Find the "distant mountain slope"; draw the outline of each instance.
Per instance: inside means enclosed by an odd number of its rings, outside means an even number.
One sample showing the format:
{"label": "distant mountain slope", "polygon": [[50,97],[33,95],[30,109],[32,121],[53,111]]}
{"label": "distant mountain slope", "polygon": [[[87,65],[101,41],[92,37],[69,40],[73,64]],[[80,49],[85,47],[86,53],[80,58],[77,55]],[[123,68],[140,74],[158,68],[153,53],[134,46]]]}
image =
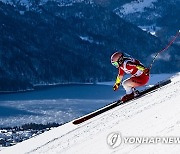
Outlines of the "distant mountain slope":
{"label": "distant mountain slope", "polygon": [[[178,30],[179,26],[178,22],[180,10],[178,6],[180,5],[180,1],[178,0],[171,0],[167,1],[159,0],[120,0],[122,1],[116,0],[64,0],[54,0],[57,2],[62,6],[69,6],[75,3],[80,3],[85,2],[90,4],[96,4],[115,12],[117,14],[121,17],[130,22],[137,25],[142,27],[142,26],[148,31],[155,30],[153,31],[158,31],[157,35],[162,38],[162,36],[166,38],[163,39],[167,39],[174,34],[174,32]],[[37,1],[29,0],[21,0],[17,1],[13,0],[0,0],[1,1],[5,3],[14,5],[16,6],[21,5],[26,6],[27,9],[31,9],[35,6],[42,5],[49,1],[50,0],[35,0]],[[165,34],[161,34],[164,33],[165,31]]]}
{"label": "distant mountain slope", "polygon": [[[91,82],[112,80],[117,71],[111,66],[109,58],[115,50],[121,50],[140,60],[147,65],[149,65],[152,54],[165,46],[157,38],[145,32],[133,25],[120,18],[114,13],[100,6],[94,4],[84,3],[76,3],[69,6],[61,6],[60,3],[50,1],[42,5],[33,5],[29,8],[17,4],[16,6],[10,5],[0,2],[0,87],[0,91],[7,90],[11,91],[14,90],[31,88],[35,84],[63,83],[66,82]],[[154,65],[153,72],[171,72],[179,70],[180,66],[176,62],[179,57],[178,54],[179,49],[174,46],[165,55],[166,57],[160,58],[158,62]]]}
{"label": "distant mountain slope", "polygon": [[179,24],[180,16],[179,18],[180,10],[180,1],[178,0],[171,0],[167,1],[157,0],[145,0],[135,1],[135,0],[131,2],[128,2],[123,5],[120,4],[116,6],[116,9],[114,6],[114,12],[116,12],[119,16],[124,18],[126,20],[135,24],[139,26],[146,26],[147,31],[151,31],[151,29],[157,32],[156,36],[157,35],[162,39],[167,40],[170,36],[174,35],[175,32],[180,29]]}
{"label": "distant mountain slope", "polygon": [[[180,97],[180,73],[178,75],[172,78],[172,82],[164,87],[139,99],[135,100],[123,105],[119,106],[100,115],[80,125],[74,125],[70,122],[66,124],[35,137],[18,144],[12,147],[0,151],[0,154],[9,154],[14,153],[23,154],[27,153],[32,154],[49,154],[61,153],[66,154],[92,154],[99,153],[108,154],[112,153],[116,154],[123,153],[131,153],[135,154],[144,153],[180,153],[180,148],[179,144],[175,144],[173,143],[169,144],[157,143],[149,144],[145,143],[143,144],[135,143],[137,144],[129,143],[125,144],[123,140],[124,137],[145,137],[149,138],[162,137],[170,137],[170,141],[172,137],[179,137],[180,129],[179,130],[180,124],[179,125],[180,115],[180,105],[179,101]],[[122,141],[121,145],[118,147],[113,149],[107,143],[107,137],[111,132],[121,133]]]}

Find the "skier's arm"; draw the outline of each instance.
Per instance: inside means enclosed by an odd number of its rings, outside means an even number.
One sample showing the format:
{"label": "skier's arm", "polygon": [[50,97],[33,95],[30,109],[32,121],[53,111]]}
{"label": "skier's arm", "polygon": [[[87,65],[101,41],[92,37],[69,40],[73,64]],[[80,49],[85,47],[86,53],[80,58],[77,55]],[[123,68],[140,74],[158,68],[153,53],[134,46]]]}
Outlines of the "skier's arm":
{"label": "skier's arm", "polygon": [[144,71],[145,67],[137,60],[135,62],[131,62],[131,61],[128,62],[128,66],[136,67],[138,70]]}
{"label": "skier's arm", "polygon": [[138,70],[144,71],[145,69],[145,67],[143,65],[139,64],[137,64],[136,67]]}
{"label": "skier's arm", "polygon": [[142,71],[147,75],[149,75],[149,68],[147,68],[140,64],[136,65],[136,67],[137,69]]}
{"label": "skier's arm", "polygon": [[119,69],[119,73],[117,77],[116,78],[115,85],[114,83],[113,90],[116,91],[118,89],[124,74],[124,71],[121,69]]}
{"label": "skier's arm", "polygon": [[137,68],[138,70],[143,71],[147,76],[149,73],[149,69],[145,67],[139,62],[137,63],[129,62],[128,64],[129,66],[133,66]]}
{"label": "skier's arm", "polygon": [[118,75],[116,79],[115,85],[116,84],[120,85],[121,81],[123,77],[122,75]]}

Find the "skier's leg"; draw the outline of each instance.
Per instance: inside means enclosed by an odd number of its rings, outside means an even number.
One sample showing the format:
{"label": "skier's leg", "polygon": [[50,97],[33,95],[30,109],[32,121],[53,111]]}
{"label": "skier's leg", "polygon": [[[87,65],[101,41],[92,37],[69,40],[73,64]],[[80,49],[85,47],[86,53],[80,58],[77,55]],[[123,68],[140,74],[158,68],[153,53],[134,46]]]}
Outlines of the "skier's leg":
{"label": "skier's leg", "polygon": [[132,83],[131,78],[129,78],[125,80],[122,82],[122,85],[126,92],[126,94],[131,94],[133,91],[133,84],[132,86],[133,82]]}
{"label": "skier's leg", "polygon": [[134,98],[134,92],[133,91],[134,87],[133,89],[131,78],[129,78],[125,80],[122,82],[122,85],[126,91],[126,95],[124,95],[121,99],[122,102],[126,102],[126,101]]}
{"label": "skier's leg", "polygon": [[149,78],[149,76],[142,75],[137,77],[132,77],[127,79],[123,81],[122,85],[126,91],[126,95],[121,98],[122,101],[124,102],[130,99],[134,98],[135,94],[134,94],[135,92],[133,91],[135,87],[143,86],[144,85],[148,82]]}
{"label": "skier's leg", "polygon": [[149,76],[144,74],[141,75],[136,77],[131,77],[131,81],[134,83],[132,83],[133,87],[135,87],[144,86],[149,80]]}
{"label": "skier's leg", "polygon": [[143,74],[140,76],[139,76],[135,77],[137,76],[129,78],[123,81],[122,85],[126,91],[126,94],[131,94],[133,92],[133,88],[145,85],[148,81],[149,80],[149,76]]}

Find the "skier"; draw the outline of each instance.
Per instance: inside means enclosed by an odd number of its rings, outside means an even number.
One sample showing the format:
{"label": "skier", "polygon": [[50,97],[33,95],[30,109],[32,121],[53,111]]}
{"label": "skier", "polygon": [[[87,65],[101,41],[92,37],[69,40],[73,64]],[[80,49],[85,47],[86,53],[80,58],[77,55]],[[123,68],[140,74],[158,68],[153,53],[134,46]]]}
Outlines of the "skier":
{"label": "skier", "polygon": [[122,79],[124,75],[124,73],[131,74],[132,76],[122,82],[122,86],[123,86],[126,92],[126,95],[125,95],[120,99],[124,102],[134,98],[138,93],[137,89],[136,91],[135,88],[136,87],[142,86],[144,85],[148,82],[149,78],[149,69],[145,67],[137,60],[133,58],[125,57],[124,58],[124,54],[120,52],[115,52],[111,57],[111,61],[112,65],[118,68],[119,72],[117,76],[116,81],[113,87],[114,91],[116,91],[119,87]]}

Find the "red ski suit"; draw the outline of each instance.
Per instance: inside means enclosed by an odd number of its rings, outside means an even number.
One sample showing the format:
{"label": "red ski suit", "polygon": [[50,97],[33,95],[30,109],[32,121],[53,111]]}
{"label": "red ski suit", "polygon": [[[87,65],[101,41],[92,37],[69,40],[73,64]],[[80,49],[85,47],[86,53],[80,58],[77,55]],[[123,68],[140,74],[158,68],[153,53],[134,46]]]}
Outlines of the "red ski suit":
{"label": "red ski suit", "polygon": [[127,79],[122,82],[122,85],[126,91],[126,94],[129,94],[133,92],[133,88],[136,87],[142,86],[146,84],[147,83],[149,79],[149,75],[145,74],[143,70],[139,69],[138,66],[141,66],[145,68],[138,60],[131,58],[125,58],[124,62],[123,62],[119,68],[119,73],[118,75],[120,79],[122,79],[124,75],[124,73],[130,74],[132,75],[131,77]]}

